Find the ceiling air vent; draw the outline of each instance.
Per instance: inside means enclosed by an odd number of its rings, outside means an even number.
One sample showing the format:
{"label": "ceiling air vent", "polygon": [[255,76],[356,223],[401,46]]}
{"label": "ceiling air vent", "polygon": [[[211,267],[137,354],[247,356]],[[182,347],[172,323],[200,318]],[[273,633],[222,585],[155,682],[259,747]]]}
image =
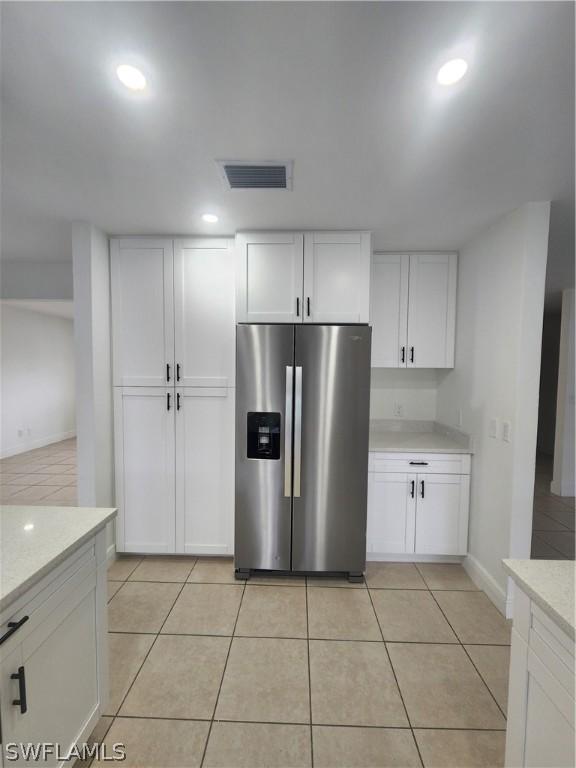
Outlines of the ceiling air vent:
{"label": "ceiling air vent", "polygon": [[230,189],[292,189],[292,169],[293,161],[245,161],[217,160],[223,180]]}

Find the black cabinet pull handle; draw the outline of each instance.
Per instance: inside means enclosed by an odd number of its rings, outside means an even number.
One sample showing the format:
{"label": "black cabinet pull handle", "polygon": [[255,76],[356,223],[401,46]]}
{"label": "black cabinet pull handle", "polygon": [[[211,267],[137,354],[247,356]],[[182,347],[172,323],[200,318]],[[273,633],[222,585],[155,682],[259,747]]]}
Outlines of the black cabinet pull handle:
{"label": "black cabinet pull handle", "polygon": [[171,368],[169,363],[167,363],[166,366],[166,381],[169,382],[170,382],[170,368]]}
{"label": "black cabinet pull handle", "polygon": [[311,314],[310,301],[310,297],[307,297],[307,315],[309,318]]}
{"label": "black cabinet pull handle", "polygon": [[296,299],[296,316],[299,317],[300,315],[300,299],[298,296]]}
{"label": "black cabinet pull handle", "polygon": [[179,382],[181,377],[180,376],[180,369],[181,367],[179,363],[177,363],[176,366],[176,378],[177,382]]}
{"label": "black cabinet pull handle", "polygon": [[20,666],[17,673],[10,674],[11,680],[19,680],[19,698],[12,701],[12,704],[20,707],[21,714],[25,714],[27,711],[27,703],[26,692],[25,673],[24,666]]}
{"label": "black cabinet pull handle", "polygon": [[413,345],[410,349],[410,362],[413,363],[414,363],[414,349]]}
{"label": "black cabinet pull handle", "polygon": [[177,405],[176,406],[178,411],[180,410],[181,406],[181,396],[179,392],[176,395],[176,401]]}
{"label": "black cabinet pull handle", "polygon": [[9,628],[7,632],[0,638],[0,645],[6,641],[24,624],[29,620],[29,616],[27,615],[16,622],[12,621],[8,622],[7,625]]}
{"label": "black cabinet pull handle", "polygon": [[415,497],[415,482],[413,479],[411,482],[411,489],[410,493],[412,499],[413,498]]}
{"label": "black cabinet pull handle", "polygon": [[425,494],[425,483],[423,479],[421,482],[421,498],[424,498]]}
{"label": "black cabinet pull handle", "polygon": [[167,396],[167,410],[170,411],[171,405],[171,395],[168,391]]}
{"label": "black cabinet pull handle", "polygon": [[405,346],[402,346],[401,349],[401,361],[403,364],[406,360],[405,359],[405,354],[406,350]]}
{"label": "black cabinet pull handle", "polygon": [[409,463],[410,465],[423,466],[428,466],[428,462],[426,461],[410,461]]}

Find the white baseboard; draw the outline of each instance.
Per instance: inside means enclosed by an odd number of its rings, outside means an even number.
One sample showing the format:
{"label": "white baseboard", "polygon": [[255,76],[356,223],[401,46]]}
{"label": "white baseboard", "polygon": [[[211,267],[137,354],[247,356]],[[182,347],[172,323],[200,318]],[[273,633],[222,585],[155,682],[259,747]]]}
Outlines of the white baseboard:
{"label": "white baseboard", "polygon": [[106,557],[108,563],[116,559],[116,547],[114,543],[111,543],[113,544],[108,545]]}
{"label": "white baseboard", "polygon": [[418,562],[457,563],[462,563],[464,557],[460,556],[440,555],[425,555],[427,554],[418,555],[413,553],[409,554],[401,554],[379,553],[369,552],[366,556],[367,562]]}
{"label": "white baseboard", "polygon": [[550,490],[554,495],[571,497],[575,495],[575,486],[574,482],[562,483],[552,481],[550,485]]}
{"label": "white baseboard", "polygon": [[18,455],[34,449],[44,447],[76,436],[75,430],[72,430],[47,437],[24,441],[17,446],[14,446],[2,449],[0,453],[0,458],[6,458]]}
{"label": "white baseboard", "polygon": [[490,599],[500,612],[507,617],[509,616],[508,610],[511,610],[511,602],[509,606],[507,593],[480,563],[476,558],[469,554],[463,561],[463,566],[466,571],[474,583],[485,592]]}

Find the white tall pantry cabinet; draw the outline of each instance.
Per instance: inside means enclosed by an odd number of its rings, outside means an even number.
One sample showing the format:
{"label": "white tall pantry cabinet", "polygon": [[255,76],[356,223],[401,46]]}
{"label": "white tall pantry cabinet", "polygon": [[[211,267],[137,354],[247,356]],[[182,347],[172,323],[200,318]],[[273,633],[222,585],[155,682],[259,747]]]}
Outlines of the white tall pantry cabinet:
{"label": "white tall pantry cabinet", "polygon": [[232,551],[234,444],[234,395],[235,345],[234,304],[235,280],[233,239],[225,238],[190,238],[184,239],[118,238],[111,241],[112,318],[115,401],[116,490],[118,508],[117,551],[170,553],[179,552],[225,554]]}

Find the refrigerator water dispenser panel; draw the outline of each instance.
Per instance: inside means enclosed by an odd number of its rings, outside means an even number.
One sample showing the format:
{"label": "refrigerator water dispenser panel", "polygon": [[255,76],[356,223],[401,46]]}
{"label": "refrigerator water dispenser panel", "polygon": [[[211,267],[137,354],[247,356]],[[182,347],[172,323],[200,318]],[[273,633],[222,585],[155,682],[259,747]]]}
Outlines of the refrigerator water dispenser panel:
{"label": "refrigerator water dispenser panel", "polygon": [[280,459],[280,430],[281,414],[276,412],[248,412],[247,417],[247,458],[252,459],[265,459],[276,460]]}

